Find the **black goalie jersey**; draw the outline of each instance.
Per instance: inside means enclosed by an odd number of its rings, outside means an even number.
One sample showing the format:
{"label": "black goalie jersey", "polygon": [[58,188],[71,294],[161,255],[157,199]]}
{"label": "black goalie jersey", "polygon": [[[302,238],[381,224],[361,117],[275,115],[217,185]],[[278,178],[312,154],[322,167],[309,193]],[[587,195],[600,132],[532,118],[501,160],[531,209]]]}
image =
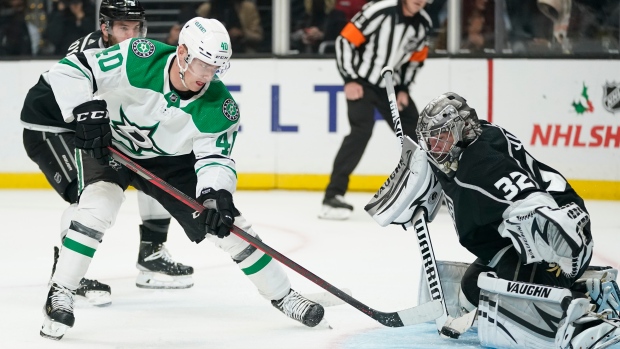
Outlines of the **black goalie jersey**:
{"label": "black goalie jersey", "polygon": [[[527,152],[519,139],[501,127],[481,120],[482,134],[462,153],[455,176],[450,178],[434,166],[431,167],[443,186],[449,211],[452,217],[461,245],[478,257],[489,261],[503,248],[512,244],[510,239],[501,237],[498,228],[503,220],[502,216],[512,203],[525,198],[535,192],[548,192],[555,200],[560,207],[573,201],[586,211],[584,203],[559,172],[535,159]],[[590,236],[589,222],[584,231],[585,235]]]}
{"label": "black goalie jersey", "polygon": [[[40,76],[39,80],[29,91],[25,99],[24,105],[21,112],[21,122],[25,128],[40,131],[52,132],[56,133],[61,132],[73,131],[75,127],[75,120],[71,123],[66,123],[63,119],[61,112],[56,102],[55,97],[49,84],[46,77],[47,71]],[[96,31],[88,35],[79,39],[70,45],[66,56],[89,49],[98,48],[104,48],[103,40],[101,31]]]}

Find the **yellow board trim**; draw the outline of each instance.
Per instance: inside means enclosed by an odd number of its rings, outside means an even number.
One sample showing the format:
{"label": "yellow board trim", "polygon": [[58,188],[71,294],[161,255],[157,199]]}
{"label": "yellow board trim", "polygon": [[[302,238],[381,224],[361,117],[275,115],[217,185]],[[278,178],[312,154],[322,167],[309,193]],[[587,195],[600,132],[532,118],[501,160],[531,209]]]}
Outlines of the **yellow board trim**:
{"label": "yellow board trim", "polygon": [[[268,190],[272,189],[320,191],[325,189],[329,180],[329,175],[295,174],[260,174],[238,173],[238,190]],[[620,200],[620,181],[578,180],[569,180],[570,184],[582,198],[598,200]],[[44,175],[39,173],[0,173],[0,189],[52,189]],[[352,175],[350,179],[349,191],[366,192],[374,193],[385,182],[386,176],[370,175]]]}

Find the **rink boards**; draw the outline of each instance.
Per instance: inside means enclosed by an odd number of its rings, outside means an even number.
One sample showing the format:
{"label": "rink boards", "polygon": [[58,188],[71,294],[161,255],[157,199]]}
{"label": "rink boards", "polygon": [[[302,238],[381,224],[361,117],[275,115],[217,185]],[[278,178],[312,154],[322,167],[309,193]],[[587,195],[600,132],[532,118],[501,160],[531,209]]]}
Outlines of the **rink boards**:
{"label": "rink boards", "polygon": [[[419,110],[433,98],[443,92],[454,91],[465,97],[480,117],[501,125],[517,136],[535,157],[561,171],[585,198],[620,200],[620,60],[462,59],[438,58],[427,60],[410,91]],[[349,131],[342,82],[333,59],[233,59],[231,68],[224,78],[241,109],[241,130],[232,153],[237,163],[240,189],[298,189],[321,190],[327,183],[335,154],[343,138]],[[0,73],[6,83],[0,86],[3,126],[0,131],[0,188],[39,188],[48,186],[35,164],[28,159],[22,145],[19,116],[24,98],[29,88],[37,82],[40,73],[50,68],[54,61],[0,61]],[[385,122],[379,120],[364,156],[351,179],[350,190],[375,191],[397,164],[400,153],[398,142]]]}

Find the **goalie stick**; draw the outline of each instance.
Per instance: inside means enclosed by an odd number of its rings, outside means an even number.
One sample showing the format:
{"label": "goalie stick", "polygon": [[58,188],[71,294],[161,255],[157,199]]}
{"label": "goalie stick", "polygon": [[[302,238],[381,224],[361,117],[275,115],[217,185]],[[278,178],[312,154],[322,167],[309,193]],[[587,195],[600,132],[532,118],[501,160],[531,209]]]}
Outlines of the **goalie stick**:
{"label": "goalie stick", "polygon": [[[457,337],[472,325],[462,325],[461,322],[470,323],[468,318],[457,321],[449,316],[442,286],[440,280],[433,249],[427,225],[427,217],[428,213],[424,208],[420,208],[413,214],[413,226],[415,230],[419,248],[424,267],[429,294],[432,300],[441,302],[442,314],[434,320],[440,335],[452,338],[459,338]],[[393,83],[393,69],[390,67],[384,67],[381,72],[386,84],[386,89],[396,136],[399,138],[402,148],[404,139],[400,118],[397,106],[397,101]],[[406,156],[403,151],[399,165],[394,172],[398,172],[400,165],[405,162]],[[415,151],[422,151],[417,144],[411,140],[418,149]],[[389,195],[390,190],[385,190],[386,195]],[[387,183],[383,186],[388,186],[394,182]]]}
{"label": "goalie stick", "polygon": [[[371,308],[360,302],[354,298],[316,275],[238,227],[233,225],[231,232],[258,249],[292,269],[301,275],[365,314],[385,326],[392,327],[400,327],[414,325],[434,320],[442,314],[442,304],[437,301],[431,301],[420,305],[395,312],[382,312]],[[206,208],[195,200],[136,163],[113,147],[108,147],[114,160],[115,160],[174,197],[182,203],[195,210],[194,215],[195,219]]]}

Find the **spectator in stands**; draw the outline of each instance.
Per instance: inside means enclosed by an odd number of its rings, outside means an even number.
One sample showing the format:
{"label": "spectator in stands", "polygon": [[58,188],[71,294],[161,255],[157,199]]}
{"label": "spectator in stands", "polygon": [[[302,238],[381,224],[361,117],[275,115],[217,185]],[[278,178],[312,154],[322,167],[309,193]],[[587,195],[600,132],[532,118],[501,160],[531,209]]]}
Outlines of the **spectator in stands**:
{"label": "spectator in stands", "polygon": [[54,54],[58,55],[62,55],[66,54],[69,45],[78,39],[90,33],[98,28],[97,21],[95,17],[95,11],[90,2],[85,0],[59,0],[56,3],[56,8],[50,13],[48,25],[44,36],[50,43],[54,45]]}
{"label": "spectator in stands", "polygon": [[462,34],[461,48],[474,52],[481,52],[485,49],[493,49],[495,45],[494,39],[495,37],[495,17],[494,2],[486,0],[463,0],[463,20],[462,25],[463,29]]}
{"label": "spectator in stands", "polygon": [[317,53],[320,45],[323,41],[334,42],[343,28],[353,16],[354,14],[358,12],[366,1],[364,0],[304,0],[304,6],[305,10],[302,18],[293,25],[293,30],[291,36],[291,49],[296,50],[302,53]]}
{"label": "spectator in stands", "polygon": [[[493,1],[483,0],[463,0],[462,4],[461,35],[461,49],[471,52],[484,52],[485,49],[494,49],[495,43],[495,7]],[[447,49],[447,19],[442,25],[435,47],[438,51]]]}
{"label": "spectator in stands", "polygon": [[[553,22],[553,36],[555,45],[559,45],[563,53],[592,53],[607,52],[618,49],[618,35],[617,18],[613,19],[613,13],[618,16],[618,1],[597,0],[579,1],[557,0],[537,0],[538,8]],[[614,29],[613,25],[613,20],[617,21]]]}
{"label": "spectator in stands", "polygon": [[168,44],[172,46],[177,46],[178,44],[178,40],[180,32],[182,28],[182,24],[176,24],[171,27],[168,35],[165,41]]}
{"label": "spectator in stands", "polygon": [[549,52],[552,35],[552,24],[537,7],[537,0],[506,0],[506,10],[510,23],[510,29],[508,33],[508,38],[510,42],[510,47],[513,53],[538,52]]}
{"label": "spectator in stands", "polygon": [[32,43],[27,24],[25,20],[25,0],[2,0],[0,3],[0,56],[32,55]]}
{"label": "spectator in stands", "polygon": [[206,2],[198,7],[197,13],[200,17],[216,19],[223,23],[228,31],[231,40],[232,50],[238,53],[254,53],[263,39],[263,29],[261,25],[259,13],[255,3],[249,0],[211,0],[211,2]]}

